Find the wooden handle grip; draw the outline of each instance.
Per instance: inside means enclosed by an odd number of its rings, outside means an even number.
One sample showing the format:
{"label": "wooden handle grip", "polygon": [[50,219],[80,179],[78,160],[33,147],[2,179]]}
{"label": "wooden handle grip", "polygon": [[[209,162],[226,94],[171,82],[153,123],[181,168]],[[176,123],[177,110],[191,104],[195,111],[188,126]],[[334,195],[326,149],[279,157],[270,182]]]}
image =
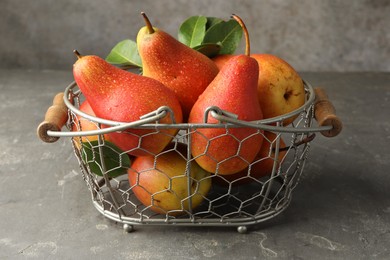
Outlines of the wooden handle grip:
{"label": "wooden handle grip", "polygon": [[314,89],[315,93],[315,102],[314,106],[315,112],[315,117],[317,121],[320,126],[332,126],[331,130],[321,132],[321,134],[327,137],[332,137],[336,136],[341,132],[342,128],[342,123],[340,119],[336,115],[336,111],[333,105],[329,99],[324,89],[319,87]]}
{"label": "wooden handle grip", "polygon": [[68,110],[65,104],[63,99],[64,95],[63,93],[58,93],[53,100],[53,105],[49,107],[45,115],[44,121],[38,126],[37,130],[37,134],[40,139],[45,142],[50,143],[57,141],[60,138],[58,137],[49,136],[47,133],[48,130],[55,131],[60,131],[67,121],[68,117]]}

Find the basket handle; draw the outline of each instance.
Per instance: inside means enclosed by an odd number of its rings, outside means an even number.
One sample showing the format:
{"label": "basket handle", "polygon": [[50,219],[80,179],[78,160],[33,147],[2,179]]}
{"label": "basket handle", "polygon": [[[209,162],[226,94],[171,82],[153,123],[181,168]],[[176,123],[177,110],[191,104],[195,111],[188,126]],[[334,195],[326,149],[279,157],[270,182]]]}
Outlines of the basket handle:
{"label": "basket handle", "polygon": [[51,105],[46,112],[45,116],[44,121],[40,123],[37,129],[37,134],[40,139],[45,142],[50,143],[56,142],[60,137],[49,136],[47,132],[50,130],[53,131],[61,131],[61,128],[64,126],[68,119],[68,111],[67,107],[64,102],[64,93],[61,92],[54,96],[52,107]]}
{"label": "basket handle", "polygon": [[342,122],[336,114],[336,111],[333,105],[329,99],[324,89],[320,87],[314,88],[315,94],[315,101],[314,105],[315,113],[315,117],[320,127],[321,126],[333,126],[330,130],[320,132],[322,135],[328,137],[335,137],[341,132],[342,128]]}

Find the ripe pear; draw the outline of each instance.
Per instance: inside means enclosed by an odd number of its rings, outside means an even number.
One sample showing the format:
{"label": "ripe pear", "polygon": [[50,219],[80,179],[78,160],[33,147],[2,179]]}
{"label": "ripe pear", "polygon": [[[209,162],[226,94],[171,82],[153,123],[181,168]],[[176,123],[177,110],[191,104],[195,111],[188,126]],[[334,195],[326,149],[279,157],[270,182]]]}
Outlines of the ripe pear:
{"label": "ripe pear", "polygon": [[274,163],[276,161],[276,172],[283,161],[286,154],[286,145],[281,136],[279,145],[278,157],[276,159],[275,156],[276,140],[277,136],[273,132],[265,131],[264,134],[265,137],[262,144],[261,148],[259,152],[254,160],[251,165],[250,170],[247,168],[235,174],[231,175],[223,176],[223,178],[214,178],[213,181],[219,185],[223,186],[227,186],[231,182],[233,186],[246,184],[254,181],[263,177],[271,174],[273,169]]}
{"label": "ripe pear", "polygon": [[153,78],[158,80],[174,91],[179,100],[182,107],[184,120],[186,120],[193,105],[199,96],[216,76],[219,70],[212,60],[206,56],[180,42],[167,33],[157,28],[152,26],[146,15],[142,13],[147,25],[141,28],[137,36],[137,44],[139,53],[142,60],[143,68],[143,75]]}
{"label": "ripe pear", "polygon": [[[155,212],[162,214],[177,215],[181,214],[200,205],[211,188],[211,182],[210,173],[204,170],[192,160],[191,167],[189,167],[187,160],[187,145],[176,143],[176,149],[174,145],[157,156],[147,156],[137,157],[128,171],[128,175],[129,183],[134,193],[140,202]],[[190,173],[186,172],[190,168]]]}
{"label": "ripe pear", "polygon": [[[258,61],[260,71],[258,83],[258,98],[265,118],[270,118],[282,115],[290,112],[304,105],[306,98],[303,80],[294,68],[284,60],[274,55],[268,54],[254,54],[251,56]],[[282,125],[288,125],[293,122],[296,116],[284,120]]]}
{"label": "ripe pear", "polygon": [[[86,131],[97,130],[99,129],[98,124],[89,120],[78,115],[74,115],[74,122],[72,126],[72,131]],[[95,136],[83,136],[79,138],[77,137],[73,138],[72,140],[76,147],[80,150],[82,141],[83,142],[89,142],[98,140],[99,136],[97,135],[93,135]],[[92,116],[96,116],[89,103],[87,100],[86,100],[81,103],[79,110],[87,114]],[[104,139],[107,141],[111,141],[109,140],[109,136],[108,134],[104,134]]]}
{"label": "ripe pear", "polygon": [[[81,91],[86,98],[97,117],[120,122],[131,122],[139,120],[141,116],[149,113],[157,109],[162,106],[167,106],[171,108],[174,114],[177,123],[182,122],[182,113],[180,104],[174,93],[161,83],[156,80],[123,70],[108,63],[100,57],[94,55],[82,56],[76,51],[75,52],[78,58],[73,67],[74,78]],[[109,134],[110,140],[123,151],[127,151],[131,155],[138,156],[154,154],[161,152],[172,139],[173,136],[177,133],[177,129],[170,129],[157,131],[148,129],[129,129],[122,132],[114,132]],[[171,116],[169,114],[160,120],[160,123],[172,123]]]}
{"label": "ripe pear", "polygon": [[[271,54],[253,54],[251,55],[259,64],[259,68],[258,91],[257,95],[263,112],[264,118],[270,118],[286,114],[304,105],[305,101],[305,91],[303,81],[301,77],[293,67],[281,58]],[[217,55],[213,60],[220,69],[228,60],[235,55]],[[294,116],[284,120],[283,125],[288,125],[295,120],[296,116]]]}
{"label": "ripe pear", "polygon": [[[248,121],[260,120],[263,119],[262,111],[259,103],[257,99],[257,84],[259,69],[257,61],[249,56],[249,36],[241,20],[236,16],[233,17],[243,26],[246,38],[246,54],[233,57],[223,66],[218,74],[195,103],[191,111],[189,118],[189,123],[203,123],[204,113],[211,106],[216,106],[222,109],[237,115],[239,120]],[[192,154],[198,164],[207,171],[216,173],[222,175],[227,175],[236,173],[246,168],[252,162],[259,151],[263,140],[263,136],[258,129],[246,127],[238,128],[199,128],[191,134]],[[208,123],[217,123],[217,121],[209,115]]]}

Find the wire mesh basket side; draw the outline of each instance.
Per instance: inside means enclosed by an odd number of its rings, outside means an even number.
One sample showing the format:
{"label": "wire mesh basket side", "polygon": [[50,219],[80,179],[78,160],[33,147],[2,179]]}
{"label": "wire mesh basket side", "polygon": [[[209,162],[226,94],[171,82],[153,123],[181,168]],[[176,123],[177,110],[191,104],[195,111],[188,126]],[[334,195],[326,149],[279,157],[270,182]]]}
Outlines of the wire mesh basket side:
{"label": "wire mesh basket side", "polygon": [[[222,175],[217,172],[203,177],[200,181],[211,183],[209,190],[204,194],[188,191],[189,196],[178,198],[181,206],[176,209],[160,212],[156,212],[154,200],[148,206],[141,202],[134,191],[141,186],[140,183],[129,184],[128,172],[133,168],[131,164],[135,158],[127,154],[128,151],[120,151],[111,145],[108,135],[102,134],[94,136],[78,136],[72,138],[72,144],[84,179],[90,191],[94,206],[103,214],[109,218],[122,223],[137,224],[162,224],[171,223],[189,225],[196,223],[215,225],[236,225],[257,223],[273,217],[283,211],[288,205],[291,199],[292,192],[298,183],[301,174],[304,168],[310,145],[310,141],[314,138],[314,134],[300,132],[294,133],[274,132],[271,138],[266,131],[257,130],[257,134],[261,135],[263,139],[263,144],[268,143],[268,150],[267,155],[257,158],[251,162],[247,162],[247,167],[236,176]],[[169,152],[180,154],[178,144],[185,144],[191,151],[191,136],[199,132],[196,128],[189,127],[180,129],[177,135],[171,136],[172,142]],[[291,127],[296,128],[310,128],[313,120],[313,107],[311,104],[299,114]],[[81,123],[82,117],[69,110],[69,120],[67,126],[70,131],[84,131],[86,126]],[[167,178],[169,183],[178,178],[185,178],[189,181],[194,181],[191,175],[191,166],[197,162],[187,154],[182,157],[186,160],[186,170],[174,178]],[[257,166],[266,162],[272,165],[271,171],[266,174],[258,174],[255,170]],[[76,93],[73,97],[76,106],[80,107],[84,101],[81,93]],[[89,124],[88,128],[103,129],[100,123],[85,119]],[[203,201],[195,208],[187,206],[194,203],[193,198],[201,196]],[[157,124],[154,130],[148,134],[165,134]],[[157,154],[150,154],[156,162],[167,150]],[[112,162],[104,156],[109,153],[114,158]],[[150,194],[152,199],[157,198],[158,194]],[[225,134],[229,135],[229,128],[225,127]],[[172,186],[163,191],[172,192]],[[282,120],[275,123],[282,124]]]}

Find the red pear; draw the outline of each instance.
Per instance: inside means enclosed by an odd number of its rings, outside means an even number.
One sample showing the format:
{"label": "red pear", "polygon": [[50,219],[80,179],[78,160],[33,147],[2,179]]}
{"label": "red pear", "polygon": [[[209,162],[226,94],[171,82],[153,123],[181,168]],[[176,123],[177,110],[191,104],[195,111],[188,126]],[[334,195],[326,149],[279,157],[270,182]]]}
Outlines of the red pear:
{"label": "red pear", "polygon": [[[274,55],[268,54],[253,54],[250,56],[257,60],[259,67],[258,92],[257,95],[263,112],[264,118],[270,118],[283,115],[293,111],[301,107],[305,102],[305,92],[303,80],[294,68],[284,60]],[[233,55],[226,54],[216,56],[213,60],[220,69]],[[294,116],[283,120],[283,125],[288,125],[294,121],[297,116]]]}
{"label": "red pear", "polygon": [[[246,37],[246,55],[239,55],[232,58],[223,66],[217,76],[210,84],[199,98],[192,108],[189,119],[189,123],[203,123],[204,113],[211,106],[216,106],[222,109],[237,115],[239,120],[248,121],[260,120],[263,119],[262,111],[259,103],[257,99],[257,83],[259,71],[259,67],[257,61],[249,56],[249,38],[245,27],[240,19],[236,16],[234,16],[239,22],[243,26]],[[227,175],[236,173],[246,168],[255,158],[260,149],[263,139],[260,131],[254,128],[244,127],[238,128],[198,128],[191,136],[192,154],[199,165],[207,171],[223,175]],[[216,120],[209,115],[208,123],[217,123]]]}
{"label": "red pear", "polygon": [[219,70],[212,60],[206,56],[182,43],[167,33],[157,28],[153,27],[146,15],[142,13],[146,22],[147,26],[141,28],[137,36],[137,46],[142,60],[143,68],[143,75],[153,78],[158,80],[174,91],[180,101],[183,111],[183,117],[186,121],[192,107],[200,95],[214,78],[217,74]]}
{"label": "red pear", "polygon": [[[180,104],[174,93],[159,81],[120,69],[108,63],[100,57],[92,55],[86,56],[81,56],[76,50],[75,52],[78,58],[73,67],[73,73],[76,82],[83,94],[86,98],[97,117],[120,122],[131,122],[139,120],[141,116],[149,113],[157,109],[162,106],[167,106],[171,108],[174,114],[177,123],[182,122],[182,113]],[[114,132],[109,134],[110,140],[123,151],[127,151],[131,155],[138,156],[156,154],[163,150],[177,132],[176,129],[157,130],[143,129],[129,129],[122,132]],[[166,124],[173,123],[169,114],[159,121]]]}
{"label": "red pear", "polygon": [[286,145],[281,136],[280,139],[279,149],[277,158],[275,158],[275,154],[276,142],[277,135],[272,132],[266,131],[264,133],[265,138],[263,142],[260,150],[255,159],[251,165],[250,172],[248,168],[235,174],[231,175],[223,176],[223,178],[214,178],[213,181],[218,184],[222,186],[227,186],[231,181],[233,186],[240,185],[252,182],[263,177],[271,174],[276,161],[276,171],[283,161],[287,151],[285,149]]}

